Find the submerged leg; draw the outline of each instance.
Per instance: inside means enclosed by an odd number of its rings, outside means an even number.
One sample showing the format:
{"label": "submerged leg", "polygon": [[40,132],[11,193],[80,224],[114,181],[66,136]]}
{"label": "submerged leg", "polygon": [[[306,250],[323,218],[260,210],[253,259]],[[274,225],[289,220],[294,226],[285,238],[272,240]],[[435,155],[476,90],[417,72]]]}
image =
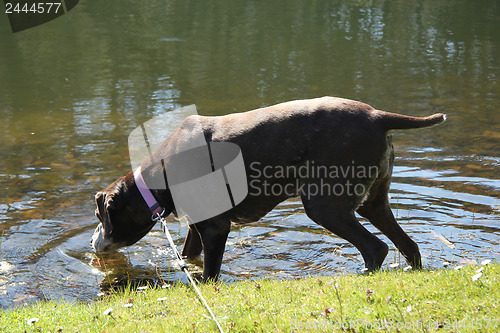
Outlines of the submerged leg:
{"label": "submerged leg", "polygon": [[416,269],[422,268],[421,256],[418,245],[408,236],[395,219],[392,213],[387,196],[383,197],[378,197],[371,201],[365,202],[362,207],[358,208],[357,212],[362,216],[366,218],[385,235],[390,239],[412,267]]}
{"label": "submerged leg", "polygon": [[334,198],[328,197],[310,198],[308,199],[302,198],[307,215],[314,221],[338,236],[346,240],[356,247],[360,252],[364,260],[366,268],[371,271],[378,270],[381,266],[388,252],[388,246],[360,224],[352,210],[347,203],[335,202]]}

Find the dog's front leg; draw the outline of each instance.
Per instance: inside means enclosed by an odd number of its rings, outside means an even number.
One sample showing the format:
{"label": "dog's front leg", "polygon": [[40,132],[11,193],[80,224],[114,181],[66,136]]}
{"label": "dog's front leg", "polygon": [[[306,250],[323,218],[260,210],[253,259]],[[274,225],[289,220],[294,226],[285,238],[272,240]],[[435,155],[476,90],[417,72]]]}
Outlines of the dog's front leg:
{"label": "dog's front leg", "polygon": [[231,224],[229,220],[218,218],[215,218],[197,223],[195,227],[198,231],[203,247],[204,258],[203,271],[203,280],[216,280],[219,278],[221,265],[226,242],[230,229]]}
{"label": "dog's front leg", "polygon": [[195,224],[189,226],[188,232],[185,240],[182,252],[182,256],[190,259],[195,258],[201,254],[203,248],[200,236]]}

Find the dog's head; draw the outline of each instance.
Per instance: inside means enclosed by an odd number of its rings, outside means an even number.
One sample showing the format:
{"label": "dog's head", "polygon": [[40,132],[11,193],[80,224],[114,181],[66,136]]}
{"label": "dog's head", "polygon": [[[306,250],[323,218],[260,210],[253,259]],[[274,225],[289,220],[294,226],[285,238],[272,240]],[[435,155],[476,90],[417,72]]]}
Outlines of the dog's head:
{"label": "dog's head", "polygon": [[92,239],[92,245],[96,252],[110,251],[134,244],[149,232],[155,223],[151,218],[151,213],[148,208],[135,184],[133,174],[129,173],[127,176],[119,178],[107,188],[97,193],[95,197],[97,208],[95,213],[100,222],[94,232]]}

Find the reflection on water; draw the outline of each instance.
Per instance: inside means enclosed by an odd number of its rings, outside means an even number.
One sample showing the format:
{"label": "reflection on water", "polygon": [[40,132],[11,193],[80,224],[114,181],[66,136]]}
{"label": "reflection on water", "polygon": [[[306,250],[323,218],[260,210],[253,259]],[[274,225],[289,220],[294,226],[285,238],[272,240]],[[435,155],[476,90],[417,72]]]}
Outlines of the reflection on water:
{"label": "reflection on water", "polygon": [[[426,267],[440,268],[444,260],[457,265],[462,259],[500,259],[500,190],[499,169],[500,49],[500,8],[495,1],[477,3],[464,0],[429,2],[386,1],[281,1],[275,2],[247,1],[244,5],[225,1],[206,2],[121,0],[101,2],[83,1],[69,14],[37,28],[12,35],[5,16],[0,15],[0,230],[0,305],[6,307],[42,298],[94,299],[100,288],[131,279],[161,282],[184,278],[175,268],[159,225],[139,243],[114,256],[97,259],[90,249],[89,240],[95,225],[93,195],[128,170],[127,137],[133,128],[157,115],[180,106],[196,104],[200,114],[213,115],[243,111],[292,99],[332,95],[361,100],[381,109],[414,115],[447,112],[449,121],[439,127],[395,133],[396,163],[391,194],[392,209],[405,230],[419,243]],[[326,232],[307,218],[299,201],[285,201],[259,222],[233,230],[228,241],[223,267],[223,279],[230,281],[250,277],[291,277],[359,271],[364,262],[356,250],[348,243]],[[170,224],[176,243],[181,245],[187,229],[172,219]],[[386,264],[402,261],[393,246]],[[435,237],[437,233],[455,245],[453,249]],[[371,226],[366,227],[388,243],[388,239]],[[201,261],[196,261],[191,268],[199,272]]]}

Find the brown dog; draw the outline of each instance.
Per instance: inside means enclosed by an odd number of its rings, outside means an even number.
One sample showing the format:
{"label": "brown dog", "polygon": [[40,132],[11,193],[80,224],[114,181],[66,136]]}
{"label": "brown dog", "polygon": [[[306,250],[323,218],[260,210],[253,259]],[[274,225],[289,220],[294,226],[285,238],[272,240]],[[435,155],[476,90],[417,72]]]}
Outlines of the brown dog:
{"label": "brown dog", "polygon": [[[153,156],[173,156],[179,144],[189,139],[194,123],[201,124],[201,130],[207,143],[218,142],[232,142],[241,148],[248,184],[248,194],[243,201],[224,213],[197,223],[190,224],[182,254],[190,259],[204,253],[203,279],[218,279],[226,241],[231,224],[257,221],[285,199],[300,195],[306,212],[312,220],[351,243],[361,252],[367,269],[375,270],[380,268],[388,252],[388,246],[362,226],[355,216],[355,212],[366,218],[393,242],[412,267],[421,269],[421,258],[418,246],[398,225],[390,209],[388,195],[394,157],[390,130],[426,127],[442,123],[447,118],[443,113],[421,118],[411,117],[377,110],[366,104],[346,99],[325,97],[315,99],[293,101],[247,112],[216,117],[190,116],[162,143]],[[154,224],[150,211],[137,187],[132,171],[96,195],[96,215],[100,222],[93,236],[92,244],[97,252],[111,250],[133,244],[147,234]],[[176,212],[170,189],[151,189],[152,194],[167,213]],[[169,169],[168,159],[165,165],[152,165],[147,158],[140,167],[149,173],[158,175]]]}

